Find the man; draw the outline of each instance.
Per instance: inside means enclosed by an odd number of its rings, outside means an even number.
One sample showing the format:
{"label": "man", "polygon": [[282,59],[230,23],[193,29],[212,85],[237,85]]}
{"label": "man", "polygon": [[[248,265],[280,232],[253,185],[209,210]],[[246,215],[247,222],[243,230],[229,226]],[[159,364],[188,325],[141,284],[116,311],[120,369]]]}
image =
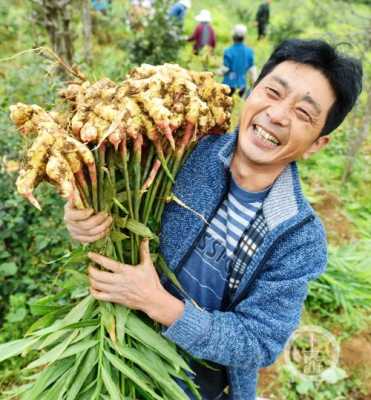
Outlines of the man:
{"label": "man", "polygon": [[[318,218],[301,191],[296,161],[311,156],[329,143],[331,132],[340,125],[354,105],[361,90],[362,68],[358,61],[338,54],[331,46],[322,41],[287,40],[276,48],[262,70],[242,110],[238,134],[208,137],[199,143],[178,175],[173,191],[189,208],[184,208],[173,202],[168,204],[162,221],[161,244],[162,254],[184,288],[186,295],[179,294],[168,282],[161,282],[151,262],[147,241],[141,244],[141,264],[134,268],[92,253],[90,258],[111,272],[105,272],[89,267],[91,294],[99,300],[116,302],[142,311],[165,327],[163,334],[193,356],[207,361],[218,368],[213,369],[192,365],[204,399],[254,400],[258,369],[273,363],[298,324],[309,281],[318,277],[325,269],[327,256],[325,232]],[[76,240],[90,242],[105,236],[111,220],[102,214],[90,217],[91,211],[80,211],[67,207],[65,217],[69,231]]]}
{"label": "man", "polygon": [[175,18],[180,25],[183,25],[184,21],[187,11],[191,6],[191,0],[180,0],[171,7],[169,11],[169,16]]}
{"label": "man", "polygon": [[224,51],[224,64],[222,68],[222,71],[224,75],[223,83],[227,85],[231,88],[231,96],[236,91],[238,91],[239,96],[242,97],[246,90],[247,84],[246,79],[246,75],[249,71],[251,84],[253,85],[256,79],[256,68],[254,64],[254,53],[252,49],[248,47],[243,43],[246,35],[246,26],[238,24],[234,27],[233,34],[233,38],[234,44]]}
{"label": "man", "polygon": [[104,0],[92,0],[92,5],[94,10],[100,12],[105,15],[107,14],[107,11],[110,5],[110,4],[108,1]]}
{"label": "man", "polygon": [[204,9],[194,18],[199,22],[195,28],[193,33],[188,39],[188,41],[194,41],[193,50],[195,54],[198,54],[205,46],[209,46],[211,49],[215,49],[216,45],[216,37],[215,32],[211,25],[212,18],[210,13],[208,10]]}
{"label": "man", "polygon": [[270,12],[270,6],[271,0],[266,0],[265,2],[261,3],[258,9],[256,16],[256,21],[258,32],[258,40],[266,36],[267,25],[269,24]]}

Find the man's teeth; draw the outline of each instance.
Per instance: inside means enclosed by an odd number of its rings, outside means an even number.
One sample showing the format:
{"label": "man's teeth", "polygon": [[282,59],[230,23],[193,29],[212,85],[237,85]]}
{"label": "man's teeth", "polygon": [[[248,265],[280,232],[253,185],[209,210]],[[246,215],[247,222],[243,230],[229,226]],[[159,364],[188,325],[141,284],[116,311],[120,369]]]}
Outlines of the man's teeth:
{"label": "man's teeth", "polygon": [[273,136],[271,135],[261,127],[259,126],[255,126],[255,131],[257,135],[258,136],[265,140],[270,142],[276,145],[278,145],[280,144],[278,140]]}

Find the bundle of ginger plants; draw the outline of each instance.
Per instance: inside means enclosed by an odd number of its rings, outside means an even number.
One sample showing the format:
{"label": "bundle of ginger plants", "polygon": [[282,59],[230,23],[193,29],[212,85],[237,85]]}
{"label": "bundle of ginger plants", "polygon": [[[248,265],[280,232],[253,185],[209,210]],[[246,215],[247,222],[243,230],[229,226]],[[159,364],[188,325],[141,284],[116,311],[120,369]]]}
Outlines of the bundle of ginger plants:
{"label": "bundle of ginger plants", "polygon": [[[188,152],[201,137],[211,132],[224,132],[228,128],[232,103],[226,86],[216,83],[210,73],[188,71],[176,65],[167,64],[160,66],[143,65],[132,70],[124,81],[117,84],[106,78],[93,83],[80,78],[60,90],[61,103],[58,110],[46,111],[36,105],[18,104],[11,106],[10,117],[30,144],[23,167],[17,180],[17,191],[37,208],[42,209],[33,192],[40,182],[47,181],[56,188],[60,195],[78,208],[88,208],[109,213],[113,216],[112,228],[107,238],[93,245],[95,250],[122,263],[137,265],[140,239],[147,238],[151,240],[152,255],[156,266],[163,272],[167,270],[158,250],[158,235],[161,218],[166,201],[180,201],[171,193],[174,179]],[[32,351],[37,351],[38,356],[25,370],[36,370],[24,386],[8,394],[8,399],[15,395],[27,400],[120,399],[155,399],[184,400],[188,398],[176,381],[182,379],[199,398],[196,386],[189,377],[192,372],[176,348],[158,332],[158,327],[139,313],[116,304],[99,302],[87,295],[77,303],[59,305],[53,295],[35,304],[44,316],[29,328],[26,338],[0,345],[0,361]]]}

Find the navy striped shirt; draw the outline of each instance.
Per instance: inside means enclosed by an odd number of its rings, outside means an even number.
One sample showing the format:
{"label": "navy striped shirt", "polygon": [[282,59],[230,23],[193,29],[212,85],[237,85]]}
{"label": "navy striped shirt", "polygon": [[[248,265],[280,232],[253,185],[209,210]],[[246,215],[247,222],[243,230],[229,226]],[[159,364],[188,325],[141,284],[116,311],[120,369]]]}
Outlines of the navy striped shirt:
{"label": "navy striped shirt", "polygon": [[178,278],[183,288],[198,305],[209,311],[220,309],[227,283],[228,269],[239,240],[243,232],[253,220],[263,201],[269,189],[262,192],[250,192],[243,189],[232,179],[229,193],[216,213],[179,274]]}

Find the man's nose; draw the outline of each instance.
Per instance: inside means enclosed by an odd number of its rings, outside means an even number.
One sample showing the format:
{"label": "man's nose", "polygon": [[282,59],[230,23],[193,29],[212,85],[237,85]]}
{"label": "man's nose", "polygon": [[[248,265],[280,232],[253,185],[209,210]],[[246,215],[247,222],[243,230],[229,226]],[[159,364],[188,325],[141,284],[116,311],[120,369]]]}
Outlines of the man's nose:
{"label": "man's nose", "polygon": [[277,103],[273,104],[268,108],[267,113],[272,123],[277,124],[283,126],[288,126],[290,121],[289,117],[290,109],[290,105],[284,101]]}

